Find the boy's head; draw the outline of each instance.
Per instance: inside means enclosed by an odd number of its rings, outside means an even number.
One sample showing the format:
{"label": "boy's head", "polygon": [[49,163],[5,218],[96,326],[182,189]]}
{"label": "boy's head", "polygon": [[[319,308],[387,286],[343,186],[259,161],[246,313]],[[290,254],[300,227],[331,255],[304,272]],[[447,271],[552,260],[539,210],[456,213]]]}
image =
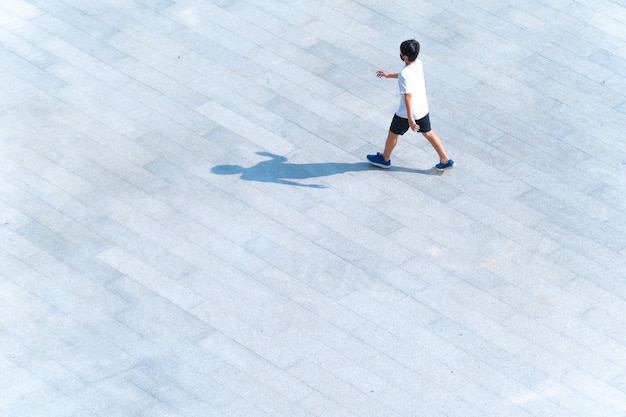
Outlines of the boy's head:
{"label": "boy's head", "polygon": [[403,41],[400,47],[401,57],[406,56],[409,62],[415,61],[419,54],[420,49],[420,45],[418,41],[413,39],[409,40]]}

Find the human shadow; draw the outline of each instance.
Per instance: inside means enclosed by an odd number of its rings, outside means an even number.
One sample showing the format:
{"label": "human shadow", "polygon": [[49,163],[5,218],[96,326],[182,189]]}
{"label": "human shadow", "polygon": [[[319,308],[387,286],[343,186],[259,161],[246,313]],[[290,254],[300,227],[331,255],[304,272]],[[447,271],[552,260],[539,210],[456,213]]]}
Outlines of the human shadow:
{"label": "human shadow", "polygon": [[[237,165],[219,165],[212,168],[211,172],[220,175],[235,175],[239,174],[241,179],[249,181],[265,182],[285,185],[315,188],[327,188],[325,185],[295,182],[350,172],[358,172],[379,169],[366,162],[348,163],[334,162],[295,164],[289,163],[287,158],[267,152],[257,152],[257,155],[271,158],[248,168]],[[430,175],[437,173],[434,169],[426,170],[413,169],[393,166],[391,170],[397,172],[403,172]]]}

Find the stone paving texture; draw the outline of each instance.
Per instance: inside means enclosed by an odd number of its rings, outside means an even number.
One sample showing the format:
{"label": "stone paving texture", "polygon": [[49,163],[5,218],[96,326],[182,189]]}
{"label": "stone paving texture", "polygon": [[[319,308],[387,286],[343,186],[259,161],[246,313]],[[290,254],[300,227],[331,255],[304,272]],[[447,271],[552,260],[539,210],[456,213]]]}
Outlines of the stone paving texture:
{"label": "stone paving texture", "polygon": [[[234,416],[387,416],[625,417],[626,413],[626,3],[622,0],[452,0],[448,1],[370,0],[1,0],[0,7],[0,411],[1,417]],[[421,135],[408,134],[400,140],[389,172],[365,164],[365,154],[380,151],[398,98],[396,81],[375,78],[376,69],[399,70],[398,44],[409,37],[421,41],[433,126],[459,167],[442,175],[433,170],[436,155]]]}

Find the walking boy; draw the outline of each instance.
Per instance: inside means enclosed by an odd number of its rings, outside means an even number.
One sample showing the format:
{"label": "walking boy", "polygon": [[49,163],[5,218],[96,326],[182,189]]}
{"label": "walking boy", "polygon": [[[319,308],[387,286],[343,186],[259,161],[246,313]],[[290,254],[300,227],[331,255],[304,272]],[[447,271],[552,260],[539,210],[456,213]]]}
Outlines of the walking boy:
{"label": "walking boy", "polygon": [[391,168],[391,154],[397,143],[398,136],[402,135],[410,129],[416,132],[420,132],[427,139],[439,156],[440,162],[434,166],[438,171],[442,171],[453,168],[455,162],[448,157],[438,136],[431,129],[429,117],[429,111],[426,93],[422,62],[417,59],[420,49],[420,44],[415,40],[405,40],[400,47],[400,57],[405,64],[405,66],[400,73],[391,73],[381,70],[377,71],[377,77],[392,78],[397,78],[401,95],[399,107],[394,116],[389,130],[385,145],[384,152],[366,156],[371,164],[383,168]]}

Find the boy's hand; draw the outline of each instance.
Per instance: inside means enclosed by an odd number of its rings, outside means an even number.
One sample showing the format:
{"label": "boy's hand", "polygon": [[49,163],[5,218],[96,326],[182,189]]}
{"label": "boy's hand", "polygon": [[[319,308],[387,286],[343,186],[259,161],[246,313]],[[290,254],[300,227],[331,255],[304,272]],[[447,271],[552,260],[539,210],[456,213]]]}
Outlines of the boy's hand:
{"label": "boy's hand", "polygon": [[413,119],[409,118],[409,123],[411,130],[415,131],[416,132],[418,131],[420,127],[419,126]]}
{"label": "boy's hand", "polygon": [[387,72],[383,70],[378,70],[376,74],[378,78],[385,77],[383,78],[388,78],[390,74]]}

